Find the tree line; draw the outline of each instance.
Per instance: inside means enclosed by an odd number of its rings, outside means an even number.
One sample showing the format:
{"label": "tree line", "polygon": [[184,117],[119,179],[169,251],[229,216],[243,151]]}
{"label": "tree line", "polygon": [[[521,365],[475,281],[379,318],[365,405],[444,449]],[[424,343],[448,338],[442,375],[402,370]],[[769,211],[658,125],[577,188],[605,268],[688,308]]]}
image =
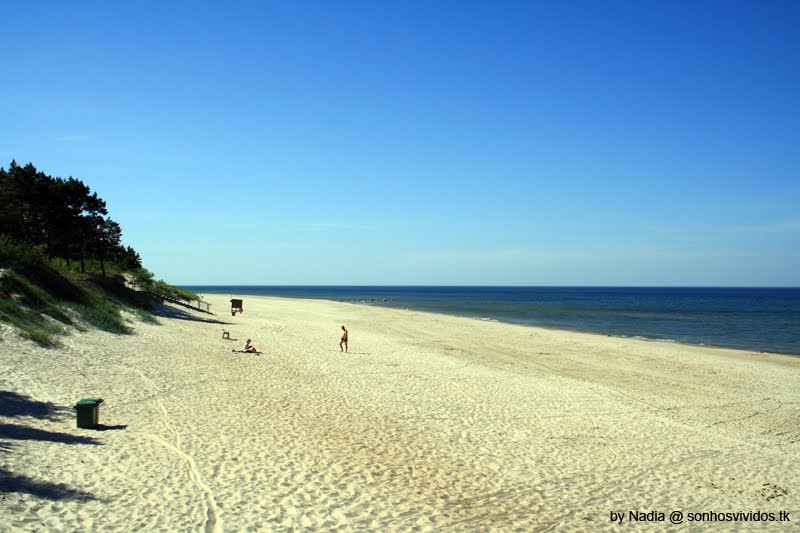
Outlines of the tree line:
{"label": "tree line", "polygon": [[86,272],[86,262],[90,260],[99,261],[102,273],[105,277],[107,262],[113,262],[125,270],[134,270],[142,267],[140,255],[132,248],[122,244],[122,231],[120,225],[109,217],[105,201],[81,181],[72,177],[64,179],[47,175],[37,170],[31,162],[21,167],[13,160],[7,169],[0,167],[0,234],[6,234],[13,240],[20,243],[43,247],[49,257],[65,259],[69,268],[72,261],[80,261],[81,272]]}

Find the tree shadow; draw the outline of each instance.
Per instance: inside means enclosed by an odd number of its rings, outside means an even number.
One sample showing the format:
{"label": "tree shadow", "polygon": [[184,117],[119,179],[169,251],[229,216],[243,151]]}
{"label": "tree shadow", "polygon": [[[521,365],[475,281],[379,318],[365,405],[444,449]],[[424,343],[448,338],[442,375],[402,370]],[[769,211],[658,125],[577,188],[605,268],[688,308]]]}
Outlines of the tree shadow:
{"label": "tree shadow", "polygon": [[43,402],[32,399],[31,397],[8,391],[0,391],[0,416],[13,417],[22,417],[27,416],[42,420],[57,420],[65,417],[69,410],[68,408],[48,402]]}
{"label": "tree shadow", "polygon": [[[75,499],[87,501],[97,499],[94,495],[71,487],[62,483],[54,483],[44,480],[39,480],[23,475],[17,475],[4,468],[0,467],[0,493],[24,493],[44,499],[53,500]],[[101,445],[102,443],[94,438],[47,431],[14,424],[0,424],[0,439],[9,440],[33,440],[59,443],[72,445],[77,444],[86,444]],[[0,452],[11,454],[14,444],[0,440]]]}
{"label": "tree shadow", "polygon": [[0,493],[26,493],[43,499],[54,500],[74,499],[85,500],[98,500],[95,496],[89,493],[76,489],[72,488],[65,484],[38,480],[22,475],[15,475],[4,468],[0,468]]}
{"label": "tree shadow", "polygon": [[[22,493],[49,500],[61,500],[70,499],[88,501],[97,499],[94,495],[71,487],[65,484],[36,479],[23,475],[16,474],[4,467],[0,467],[0,494],[9,493]],[[86,444],[103,445],[95,438],[39,429],[17,424],[3,423],[0,428],[0,453],[12,453],[15,446],[14,441],[32,441],[53,442],[70,445]],[[50,403],[35,400],[28,396],[8,391],[0,391],[0,416],[11,418],[31,417],[40,420],[56,421],[62,419],[70,412],[69,408]],[[115,425],[107,429],[117,429]]]}
{"label": "tree shadow", "polygon": [[48,431],[14,424],[0,424],[0,439],[19,440],[33,440],[49,442],[54,442],[73,445],[76,444],[82,444],[103,445],[100,441],[95,438]]}
{"label": "tree shadow", "polygon": [[204,318],[195,316],[186,311],[171,306],[160,304],[155,306],[151,311],[151,314],[158,317],[200,322],[212,324],[217,324],[228,325],[232,323],[220,321],[216,319]]}

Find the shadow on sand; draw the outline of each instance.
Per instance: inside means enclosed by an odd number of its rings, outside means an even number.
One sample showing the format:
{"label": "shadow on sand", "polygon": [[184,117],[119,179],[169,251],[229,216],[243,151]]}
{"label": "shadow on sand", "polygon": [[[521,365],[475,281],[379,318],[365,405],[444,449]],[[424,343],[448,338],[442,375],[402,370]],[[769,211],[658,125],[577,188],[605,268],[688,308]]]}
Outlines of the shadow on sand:
{"label": "shadow on sand", "polygon": [[54,432],[13,424],[0,424],[0,439],[17,440],[33,440],[47,442],[54,442],[72,445],[79,444],[103,445],[95,438],[69,434],[69,433]]}
{"label": "shadow on sand", "polygon": [[[72,488],[65,484],[36,479],[23,475],[18,475],[4,467],[0,467],[0,494],[9,493],[22,493],[50,500],[76,499],[81,500],[97,500],[92,494]],[[15,446],[14,441],[33,441],[52,442],[70,445],[86,444],[103,445],[95,438],[39,429],[17,424],[4,423],[0,425],[0,453],[13,453]],[[0,391],[0,415],[9,418],[31,417],[36,419],[53,421],[62,419],[71,413],[71,409],[48,402],[37,401],[25,395],[7,391]]]}
{"label": "shadow on sand", "polygon": [[102,431],[119,430],[123,430],[127,429],[128,425],[116,425],[110,426],[108,425],[98,424],[96,428],[96,431]]}
{"label": "shadow on sand", "polygon": [[85,500],[98,500],[92,494],[72,488],[65,484],[53,483],[46,481],[38,480],[22,475],[16,475],[4,468],[0,468],[0,493],[23,493],[32,495],[43,499],[54,500],[74,499]]}
{"label": "shadow on sand", "polygon": [[158,304],[151,310],[151,314],[157,317],[168,318],[215,324],[229,325],[231,323],[221,321],[216,319],[199,317],[181,309],[163,304]]}
{"label": "shadow on sand", "polygon": [[60,406],[47,402],[43,402],[35,400],[27,396],[12,392],[6,391],[0,391],[0,416],[11,417],[31,417],[42,420],[57,420],[63,418],[69,414],[70,409],[66,407]]}

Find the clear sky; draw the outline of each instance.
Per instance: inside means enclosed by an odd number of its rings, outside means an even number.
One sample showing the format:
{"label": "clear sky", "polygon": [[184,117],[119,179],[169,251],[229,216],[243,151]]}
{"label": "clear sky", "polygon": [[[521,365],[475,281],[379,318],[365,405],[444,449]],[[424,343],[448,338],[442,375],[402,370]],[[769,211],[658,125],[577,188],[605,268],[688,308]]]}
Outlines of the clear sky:
{"label": "clear sky", "polygon": [[445,1],[393,2],[347,0],[311,2],[4,2],[0,57],[0,165],[31,162],[49,175],[80,178],[107,201],[111,217],[122,225],[125,243],[133,246],[156,276],[174,284],[688,285],[800,286],[800,1]]}

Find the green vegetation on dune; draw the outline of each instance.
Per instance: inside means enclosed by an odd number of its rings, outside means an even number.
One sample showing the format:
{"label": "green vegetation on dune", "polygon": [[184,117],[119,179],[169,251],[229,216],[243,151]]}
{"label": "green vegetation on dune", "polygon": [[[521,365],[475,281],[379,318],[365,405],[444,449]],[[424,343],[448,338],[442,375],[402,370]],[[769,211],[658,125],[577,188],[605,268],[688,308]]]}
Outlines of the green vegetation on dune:
{"label": "green vegetation on dune", "polygon": [[0,167],[0,319],[18,329],[22,335],[43,346],[57,346],[57,335],[93,328],[124,335],[132,331],[123,310],[148,323],[158,323],[151,313],[154,300],[153,294],[186,301],[199,300],[196,294],[154,279],[153,274],[142,267],[140,256],[133,248],[122,246],[122,228],[107,216],[106,204],[82,182],[71,177],[66,180],[45,175],[30,164],[20,167],[13,161],[7,171]]}
{"label": "green vegetation on dune", "polygon": [[80,273],[49,259],[37,249],[14,243],[6,235],[0,235],[0,319],[16,327],[22,335],[43,346],[58,346],[57,337],[72,330],[85,331],[88,327],[119,334],[131,333],[131,328],[123,316],[123,310],[146,323],[158,323],[152,313],[154,299],[150,291],[188,301],[199,299],[194,293],[159,281],[153,281],[150,272],[138,270],[110,276],[97,273]]}
{"label": "green vegetation on dune", "polygon": [[150,311],[152,307],[151,298],[148,294],[136,291],[126,286],[124,278],[120,275],[104,277],[95,273],[77,273],[53,263],[39,250],[14,243],[6,236],[0,235],[0,319],[18,328],[22,335],[44,346],[57,346],[56,336],[68,333],[70,329],[84,330],[91,327],[110,332],[124,334],[132,331],[121,314],[124,309],[145,321],[156,322]]}
{"label": "green vegetation on dune", "polygon": [[[53,320],[47,320],[47,312],[23,305],[15,297],[15,293],[8,291],[13,289],[16,283],[27,287],[26,281],[20,282],[21,277],[15,273],[4,270],[0,279],[0,319],[14,326],[26,337],[43,346],[55,346],[54,336],[65,333],[66,329]],[[67,318],[66,323],[71,323],[71,320]],[[24,298],[24,293],[18,293]]]}
{"label": "green vegetation on dune", "polygon": [[159,294],[167,296],[175,299],[187,301],[196,301],[201,298],[195,293],[183,288],[170,285],[161,280],[152,282],[150,290]]}

